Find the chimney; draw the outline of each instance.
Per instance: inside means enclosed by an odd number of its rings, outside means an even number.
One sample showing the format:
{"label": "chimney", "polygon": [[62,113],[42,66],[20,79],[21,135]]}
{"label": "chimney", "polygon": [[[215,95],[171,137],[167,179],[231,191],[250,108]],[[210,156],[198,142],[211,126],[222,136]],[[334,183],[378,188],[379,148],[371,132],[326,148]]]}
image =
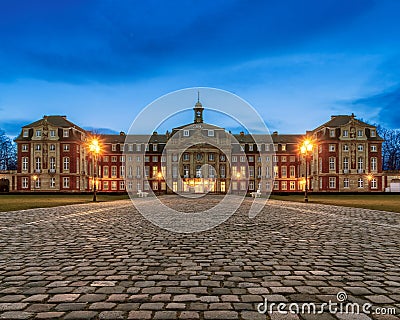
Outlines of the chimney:
{"label": "chimney", "polygon": [[278,135],[278,131],[274,131],[273,134],[274,135]]}
{"label": "chimney", "polygon": [[126,135],[125,132],[121,131],[120,134],[120,136],[125,136]]}
{"label": "chimney", "polygon": [[242,130],[240,133],[241,136],[244,136],[244,132]]}

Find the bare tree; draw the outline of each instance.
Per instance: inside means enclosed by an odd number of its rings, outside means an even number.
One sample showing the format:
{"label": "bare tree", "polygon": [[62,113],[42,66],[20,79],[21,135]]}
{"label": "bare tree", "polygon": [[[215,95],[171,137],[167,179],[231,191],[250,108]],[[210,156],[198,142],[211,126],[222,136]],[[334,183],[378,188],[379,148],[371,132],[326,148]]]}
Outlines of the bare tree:
{"label": "bare tree", "polygon": [[396,129],[388,129],[378,126],[377,129],[379,134],[384,140],[382,147],[383,169],[386,170],[400,170],[400,130]]}
{"label": "bare tree", "polygon": [[6,135],[4,131],[0,129],[0,170],[16,170],[17,168],[17,152],[15,143],[13,142],[11,138]]}

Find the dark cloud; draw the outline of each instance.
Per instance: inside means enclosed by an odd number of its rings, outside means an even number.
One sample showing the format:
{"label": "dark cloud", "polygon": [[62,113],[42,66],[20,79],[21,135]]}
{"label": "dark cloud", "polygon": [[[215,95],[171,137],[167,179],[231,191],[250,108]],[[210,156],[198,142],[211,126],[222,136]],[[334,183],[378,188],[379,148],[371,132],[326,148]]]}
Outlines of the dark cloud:
{"label": "dark cloud", "polygon": [[371,110],[379,110],[378,118],[378,122],[390,128],[400,128],[400,85],[395,87],[374,95],[355,100],[352,105],[365,107]]}
{"label": "dark cloud", "polygon": [[52,81],[79,82],[110,82],[139,79],[189,66],[196,68],[212,67],[261,56],[289,51],[295,46],[313,40],[323,34],[344,27],[356,17],[370,9],[374,2],[370,0],[339,1],[335,0],[319,1],[314,0],[300,1],[232,1],[228,2],[210,1],[152,1],[45,1],[31,3],[27,1],[8,1],[0,12],[0,81],[11,81],[24,76]]}

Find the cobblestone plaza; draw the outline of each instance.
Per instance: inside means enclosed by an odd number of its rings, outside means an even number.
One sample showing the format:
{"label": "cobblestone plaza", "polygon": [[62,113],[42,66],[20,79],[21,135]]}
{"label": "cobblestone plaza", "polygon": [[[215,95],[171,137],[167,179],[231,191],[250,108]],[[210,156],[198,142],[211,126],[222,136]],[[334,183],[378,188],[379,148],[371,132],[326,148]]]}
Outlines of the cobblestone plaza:
{"label": "cobblestone plaza", "polygon": [[[261,212],[251,220],[246,213],[254,200],[247,198],[237,212],[225,222],[209,231],[187,234],[174,233],[161,229],[144,219],[129,200],[0,213],[0,319],[294,319],[397,319],[400,312],[400,215],[396,213],[322,205],[285,202],[270,200]],[[356,315],[325,313],[321,315],[306,314],[286,315],[275,313],[259,314],[256,307],[266,299],[271,302],[321,303],[336,300],[338,292],[347,292],[347,301],[361,304],[369,303],[376,307],[394,307],[397,315],[360,314]],[[196,199],[186,199],[175,196],[164,196],[159,199],[168,205],[184,212],[192,211],[195,206],[205,208],[215,206],[223,197],[214,195]],[[151,206],[155,198],[133,200],[146,202]]]}

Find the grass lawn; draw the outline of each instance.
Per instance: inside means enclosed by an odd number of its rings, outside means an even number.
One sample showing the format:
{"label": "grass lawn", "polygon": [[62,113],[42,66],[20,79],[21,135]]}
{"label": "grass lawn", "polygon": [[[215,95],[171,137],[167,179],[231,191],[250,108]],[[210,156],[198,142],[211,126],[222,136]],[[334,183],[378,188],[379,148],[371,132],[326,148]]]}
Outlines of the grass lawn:
{"label": "grass lawn", "polygon": [[[315,195],[309,194],[309,202],[314,203],[336,205],[340,206],[355,207],[371,209],[389,211],[396,212],[400,212],[400,195],[331,195]],[[279,200],[300,202],[304,202],[304,195],[297,195],[279,196],[273,195],[269,198]]]}
{"label": "grass lawn", "polygon": [[[9,211],[45,207],[51,207],[67,205],[71,204],[88,203],[92,201],[93,195],[41,195],[37,194],[21,195],[14,195],[0,194],[0,211]],[[110,201],[130,198],[126,195],[97,195],[97,201],[101,202],[106,201]]]}

